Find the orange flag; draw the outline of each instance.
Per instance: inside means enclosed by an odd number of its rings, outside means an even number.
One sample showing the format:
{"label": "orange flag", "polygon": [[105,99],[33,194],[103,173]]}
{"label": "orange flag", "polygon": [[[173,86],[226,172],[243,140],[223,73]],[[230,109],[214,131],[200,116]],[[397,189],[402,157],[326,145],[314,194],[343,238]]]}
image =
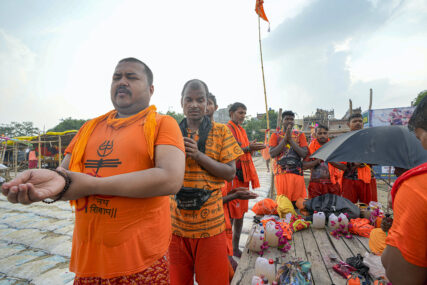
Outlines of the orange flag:
{"label": "orange flag", "polygon": [[256,0],[256,5],[255,10],[256,12],[259,16],[260,17],[264,20],[268,22],[269,22],[269,21],[265,13],[263,6],[264,1],[262,0]]}

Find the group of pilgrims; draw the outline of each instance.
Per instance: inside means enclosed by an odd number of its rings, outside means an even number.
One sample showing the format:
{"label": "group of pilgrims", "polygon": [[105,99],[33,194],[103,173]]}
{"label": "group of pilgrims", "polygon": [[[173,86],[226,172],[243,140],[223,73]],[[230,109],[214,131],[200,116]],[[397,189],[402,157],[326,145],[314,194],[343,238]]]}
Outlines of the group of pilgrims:
{"label": "group of pilgrims", "polygon": [[[179,124],[170,116],[159,114],[149,100],[154,93],[153,73],[146,64],[135,58],[125,58],[117,64],[112,78],[111,97],[114,110],[85,123],[65,151],[65,157],[60,167],[54,171],[44,169],[27,171],[2,186],[2,191],[12,203],[30,204],[36,202],[52,203],[59,200],[70,201],[75,213],[75,221],[70,264],[70,270],[75,273],[74,284],[171,284],[182,285],[193,284],[195,279],[199,285],[230,283],[237,265],[235,257],[241,257],[239,242],[245,214],[248,210],[248,200],[259,196],[250,190],[261,187],[252,158],[254,152],[261,151],[268,164],[271,157],[277,195],[284,195],[295,204],[302,200],[329,193],[343,196],[355,203],[377,201],[377,187],[368,165],[352,163],[327,163],[309,156],[329,141],[327,126],[316,126],[315,137],[308,146],[304,133],[294,128],[295,114],[291,111],[283,111],[281,123],[263,143],[250,141],[242,125],[248,108],[242,103],[233,103],[229,109],[230,121],[226,124],[215,122],[212,116],[218,107],[215,96],[211,94],[206,83],[198,79],[189,80],[183,86],[180,101],[185,117]],[[351,131],[363,128],[361,114],[352,114],[348,122]],[[310,183],[307,190],[304,181],[304,169],[311,169]]]}

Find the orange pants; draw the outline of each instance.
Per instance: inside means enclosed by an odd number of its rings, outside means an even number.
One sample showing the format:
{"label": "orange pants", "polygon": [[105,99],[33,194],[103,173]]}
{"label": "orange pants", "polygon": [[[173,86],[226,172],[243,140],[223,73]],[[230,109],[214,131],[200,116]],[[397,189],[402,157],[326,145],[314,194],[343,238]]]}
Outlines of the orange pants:
{"label": "orange pants", "polygon": [[[229,204],[228,205],[231,219],[241,219],[245,216],[244,215],[248,210],[248,200],[245,200],[235,199],[227,203]],[[249,182],[242,182],[236,177],[235,177],[232,182],[226,182],[225,186],[227,190],[227,193],[231,191],[233,189],[240,187],[245,187],[249,189]]]}
{"label": "orange pants", "polygon": [[300,198],[307,198],[307,192],[305,186],[304,177],[296,174],[287,173],[285,174],[279,174],[274,176],[274,180],[277,193],[277,196],[282,195],[286,196],[289,200],[294,201],[298,200]]}
{"label": "orange pants", "polygon": [[367,204],[371,201],[377,201],[377,197],[376,180],[374,179],[371,180],[371,183],[365,183],[360,180],[354,180],[343,178],[342,185],[342,196],[347,199],[354,203],[356,203],[359,201]]}
{"label": "orange pants", "polygon": [[227,249],[225,232],[212,237],[195,239],[181,237],[173,234],[169,250],[169,257],[170,265],[169,265],[171,285],[194,285],[194,272],[196,275],[196,280],[199,285],[206,285],[229,284],[229,262],[227,254]]}
{"label": "orange pants", "polygon": [[339,184],[337,182],[336,184],[328,183],[310,182],[308,188],[309,197],[310,199],[318,196],[330,193],[333,194],[337,195],[341,195],[341,189]]}

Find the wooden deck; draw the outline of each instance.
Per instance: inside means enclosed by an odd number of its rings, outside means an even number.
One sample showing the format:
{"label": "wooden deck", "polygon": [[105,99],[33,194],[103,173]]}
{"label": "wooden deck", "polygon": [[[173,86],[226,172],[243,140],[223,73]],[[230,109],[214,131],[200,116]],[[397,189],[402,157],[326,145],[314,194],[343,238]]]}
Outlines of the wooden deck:
{"label": "wooden deck", "polygon": [[[346,280],[338,274],[331,267],[335,264],[330,260],[329,255],[333,254],[340,259],[344,261],[348,258],[356,255],[359,253],[363,256],[365,252],[369,252],[368,239],[366,238],[355,236],[351,239],[344,239],[346,238],[337,239],[331,236],[326,229],[318,229],[311,228],[295,233],[294,234],[291,243],[291,249],[288,253],[284,254],[279,251],[275,248],[270,248],[264,253],[264,257],[274,259],[279,265],[294,257],[301,258],[310,262],[312,266],[311,271],[314,284],[323,285],[335,284],[336,285],[346,284]],[[250,284],[255,271],[255,263],[256,259],[259,255],[245,248],[231,284],[234,285],[246,285]]]}

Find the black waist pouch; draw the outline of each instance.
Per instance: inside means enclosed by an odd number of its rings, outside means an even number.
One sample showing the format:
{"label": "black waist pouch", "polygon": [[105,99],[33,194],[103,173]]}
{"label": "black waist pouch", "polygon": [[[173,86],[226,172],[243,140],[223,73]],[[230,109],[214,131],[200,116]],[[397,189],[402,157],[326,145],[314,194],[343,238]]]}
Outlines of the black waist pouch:
{"label": "black waist pouch", "polygon": [[211,196],[213,191],[197,188],[186,187],[182,187],[179,192],[175,195],[175,199],[177,203],[177,208],[184,210],[200,210],[203,205]]}
{"label": "black waist pouch", "polygon": [[239,181],[244,182],[244,179],[243,172],[242,168],[238,168],[237,170],[236,168],[236,177],[237,177]]}

